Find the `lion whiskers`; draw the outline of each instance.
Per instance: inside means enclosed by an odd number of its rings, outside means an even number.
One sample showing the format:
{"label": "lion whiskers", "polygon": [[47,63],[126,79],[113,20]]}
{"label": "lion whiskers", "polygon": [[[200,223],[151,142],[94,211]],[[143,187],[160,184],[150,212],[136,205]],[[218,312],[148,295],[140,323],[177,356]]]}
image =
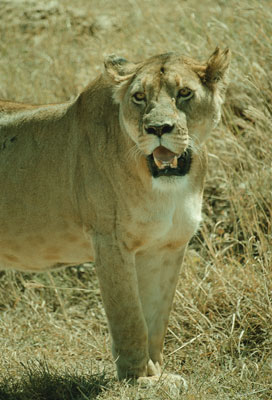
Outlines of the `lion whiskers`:
{"label": "lion whiskers", "polygon": [[190,138],[189,141],[188,147],[190,147],[192,149],[193,153],[199,153],[201,149],[201,147],[200,143],[196,143],[198,142],[194,139],[196,138]]}
{"label": "lion whiskers", "polygon": [[[179,152],[174,149],[182,149],[191,148],[193,152],[197,154],[201,151],[201,144],[197,142],[197,138],[188,137],[188,136],[180,138],[172,137],[170,136],[164,141],[160,144],[170,148],[172,151]],[[139,139],[139,144],[135,144],[131,147],[130,147],[125,156],[127,160],[137,161],[143,154],[147,154],[151,153],[154,148],[154,145],[160,145],[159,143],[154,143],[154,141],[150,140],[150,137],[146,136],[141,136]]]}
{"label": "lion whiskers", "polygon": [[129,149],[126,155],[126,160],[130,160],[137,161],[137,159],[139,159],[142,154],[142,153],[137,144],[135,144]]}
{"label": "lion whiskers", "polygon": [[[201,154],[202,150],[202,147],[200,143],[197,143],[197,139],[195,138],[190,138],[188,147],[191,149],[194,154]],[[199,158],[201,166],[202,168],[203,166],[203,161],[202,157]]]}

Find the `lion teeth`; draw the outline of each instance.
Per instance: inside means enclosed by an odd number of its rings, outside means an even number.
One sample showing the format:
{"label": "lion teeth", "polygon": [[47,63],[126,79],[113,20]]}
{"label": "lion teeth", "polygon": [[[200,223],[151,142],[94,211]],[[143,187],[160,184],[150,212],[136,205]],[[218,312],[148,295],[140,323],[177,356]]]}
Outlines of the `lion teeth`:
{"label": "lion teeth", "polygon": [[164,169],[167,165],[160,160],[159,160],[155,157],[154,156],[154,161],[156,165],[159,169]]}
{"label": "lion teeth", "polygon": [[178,159],[177,156],[175,156],[172,163],[170,164],[171,168],[177,168]]}
{"label": "lion teeth", "polygon": [[158,159],[154,156],[154,161],[156,165],[160,170],[165,169],[165,168],[170,166],[172,168],[177,168],[178,162],[178,156],[175,156],[171,162],[166,161],[162,161]]}

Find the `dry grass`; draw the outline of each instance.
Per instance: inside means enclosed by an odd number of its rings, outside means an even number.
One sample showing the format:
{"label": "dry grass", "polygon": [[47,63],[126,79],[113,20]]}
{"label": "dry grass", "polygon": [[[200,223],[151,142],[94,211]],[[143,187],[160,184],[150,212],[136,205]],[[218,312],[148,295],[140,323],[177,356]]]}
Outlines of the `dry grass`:
{"label": "dry grass", "polygon": [[[271,212],[272,86],[271,1],[196,1],[162,0],[154,1],[120,0],[110,1],[78,0],[74,6],[67,0],[45,2],[10,0],[2,0],[0,4],[0,98],[37,103],[64,101],[73,96],[101,70],[103,55],[115,52],[135,60],[163,51],[176,50],[204,59],[209,55],[217,44],[223,47],[229,46],[233,54],[231,81],[223,116],[223,122],[209,140],[210,164],[206,186],[202,228],[197,236],[193,239],[182,270],[166,340],[165,352],[168,370],[183,374],[189,384],[188,392],[182,395],[182,399],[272,399],[272,300]],[[25,274],[10,272],[0,272],[0,378],[0,400],[81,399],[176,399],[160,385],[153,389],[146,390],[115,381],[105,316],[101,303],[97,280],[93,266],[84,266],[48,274]],[[92,392],[94,385],[100,389]]]}

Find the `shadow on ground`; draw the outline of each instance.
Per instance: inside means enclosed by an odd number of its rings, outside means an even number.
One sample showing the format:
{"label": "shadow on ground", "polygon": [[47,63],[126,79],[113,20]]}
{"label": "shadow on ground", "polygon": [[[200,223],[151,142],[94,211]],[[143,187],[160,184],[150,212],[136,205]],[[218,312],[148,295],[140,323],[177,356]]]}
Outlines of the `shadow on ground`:
{"label": "shadow on ground", "polygon": [[15,378],[11,376],[5,377],[0,380],[0,400],[87,400],[95,399],[100,392],[109,387],[110,380],[105,378],[105,374],[90,374],[67,371],[61,372],[48,367],[47,362],[31,362],[23,366],[23,373],[21,378]]}

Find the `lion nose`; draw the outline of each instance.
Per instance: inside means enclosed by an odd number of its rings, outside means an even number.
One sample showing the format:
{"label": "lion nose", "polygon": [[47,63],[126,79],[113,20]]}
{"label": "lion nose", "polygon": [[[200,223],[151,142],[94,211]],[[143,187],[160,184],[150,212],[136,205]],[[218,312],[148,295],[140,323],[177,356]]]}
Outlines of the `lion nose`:
{"label": "lion nose", "polygon": [[155,125],[145,126],[145,131],[149,134],[153,134],[160,137],[164,134],[169,133],[171,133],[174,128],[174,125],[166,124],[162,124],[164,125]]}

